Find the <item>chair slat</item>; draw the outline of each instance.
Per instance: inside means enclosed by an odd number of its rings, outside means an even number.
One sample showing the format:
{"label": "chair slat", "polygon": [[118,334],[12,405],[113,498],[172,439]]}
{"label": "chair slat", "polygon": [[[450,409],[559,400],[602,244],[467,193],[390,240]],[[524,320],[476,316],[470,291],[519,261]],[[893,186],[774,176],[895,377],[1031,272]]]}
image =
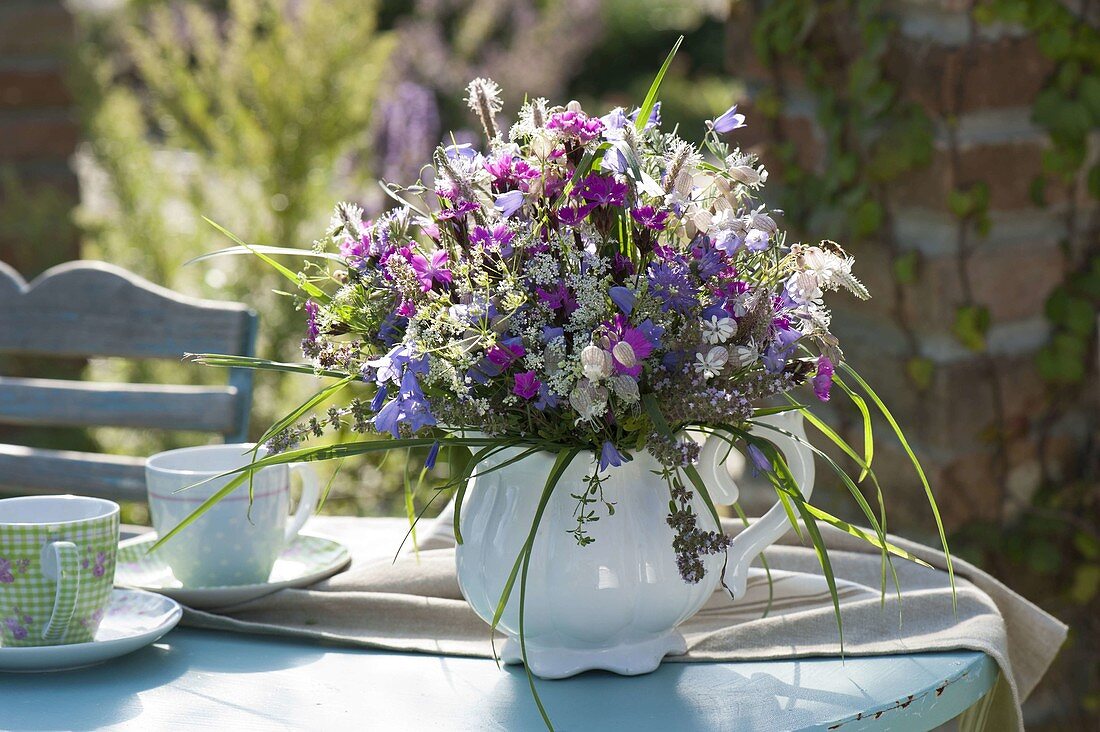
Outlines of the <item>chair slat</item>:
{"label": "chair slat", "polygon": [[165,386],[160,385],[89,382],[0,377],[0,423],[28,425],[73,426],[108,426],[216,432],[226,433],[235,430],[238,421],[237,402],[242,398],[235,387]]}
{"label": "chair slat", "polygon": [[0,488],[12,489],[25,493],[68,493],[108,498],[114,500],[142,501],[146,499],[144,472],[144,459],[69,451],[59,451],[0,444]]}
{"label": "chair slat", "polygon": [[184,296],[146,281],[118,267],[99,262],[78,261],[55,266],[28,284],[13,270],[0,262],[0,352],[76,357],[111,356],[134,358],[179,358],[186,352],[238,353],[249,337],[252,313],[240,303],[210,301]]}

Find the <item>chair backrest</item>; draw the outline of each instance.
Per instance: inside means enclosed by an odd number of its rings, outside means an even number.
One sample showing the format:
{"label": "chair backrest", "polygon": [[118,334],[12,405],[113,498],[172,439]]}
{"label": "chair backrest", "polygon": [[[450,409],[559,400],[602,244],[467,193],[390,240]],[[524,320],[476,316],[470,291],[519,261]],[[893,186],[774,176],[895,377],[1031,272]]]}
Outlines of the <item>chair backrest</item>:
{"label": "chair backrest", "polygon": [[[190,298],[153,284],[121,268],[101,262],[73,261],[52,268],[28,284],[18,273],[0,261],[0,354],[64,357],[120,357],[136,359],[179,359],[188,351],[253,356],[258,317],[243,304]],[[18,425],[77,426],[112,426],[220,433],[228,442],[246,440],[252,388],[251,370],[231,369],[226,387],[101,383],[0,376],[0,423]],[[47,450],[0,444],[0,487],[32,492],[71,492],[129,500],[144,500],[143,459]]]}

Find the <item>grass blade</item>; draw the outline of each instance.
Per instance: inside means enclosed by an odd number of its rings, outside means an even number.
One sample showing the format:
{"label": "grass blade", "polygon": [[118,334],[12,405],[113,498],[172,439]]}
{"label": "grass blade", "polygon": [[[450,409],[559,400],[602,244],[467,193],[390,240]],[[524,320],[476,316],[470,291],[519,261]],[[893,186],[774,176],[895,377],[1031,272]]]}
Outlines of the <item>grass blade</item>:
{"label": "grass blade", "polygon": [[311,296],[325,304],[329,303],[331,299],[328,294],[305,279],[299,277],[296,273],[247,243],[223,227],[207,217],[202,218],[220,232],[232,240],[238,245],[247,249]]}
{"label": "grass blade", "polygon": [[249,357],[206,353],[201,354],[185,353],[184,358],[198,364],[215,367],[238,368],[307,374],[337,378],[347,377],[348,373],[316,368],[309,364],[278,362],[265,359]]}
{"label": "grass blade", "polygon": [[841,362],[841,368],[854,379],[871,399],[890,425],[914,467],[916,472],[920,479],[935,520],[943,549],[952,592],[953,609],[957,611],[957,594],[952,560],[941,516],[929,483],[920,462],[906,439],[902,430],[892,414],[881,399],[860,375],[845,362]]}
{"label": "grass blade", "polygon": [[645,128],[654,105],[661,85],[666,74],[685,37],[681,34],[666,58],[653,81],[641,106],[635,124],[636,130],[640,132]]}
{"label": "grass blade", "polygon": [[234,246],[203,254],[184,262],[183,267],[211,259],[226,256],[255,255],[258,251],[267,254],[295,256],[305,258],[317,258],[340,262],[344,261],[340,255],[328,252],[318,252],[311,249],[303,249],[292,247],[283,247],[260,245],[250,245],[251,248],[243,246]]}

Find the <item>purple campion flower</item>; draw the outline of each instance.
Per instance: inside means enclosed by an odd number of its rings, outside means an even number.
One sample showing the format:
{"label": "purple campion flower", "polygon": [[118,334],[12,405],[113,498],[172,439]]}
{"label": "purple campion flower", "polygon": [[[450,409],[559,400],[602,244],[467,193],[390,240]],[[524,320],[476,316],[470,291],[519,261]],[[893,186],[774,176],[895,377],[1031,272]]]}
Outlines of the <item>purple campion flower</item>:
{"label": "purple campion flower", "polygon": [[452,280],[452,273],[444,266],[448,260],[448,256],[445,250],[437,250],[431,254],[431,260],[417,253],[411,253],[407,258],[419,281],[424,292],[430,291],[434,284],[448,285]]}
{"label": "purple campion flower", "polygon": [[451,208],[443,208],[436,213],[436,219],[444,221],[454,219],[461,219],[467,214],[480,208],[479,204],[475,202],[462,199],[456,199]]}
{"label": "purple campion flower", "polygon": [[823,355],[817,359],[817,368],[816,373],[812,380],[813,389],[816,396],[820,401],[828,401],[830,398],[830,392],[832,384],[834,371],[834,366],[830,359]]}
{"label": "purple campion flower", "polygon": [[506,368],[526,354],[526,350],[522,344],[522,338],[516,335],[515,337],[503,339],[501,343],[490,348],[486,353],[486,357],[490,363],[502,369]]}
{"label": "purple campion flower", "polygon": [[611,299],[624,315],[628,315],[632,312],[636,299],[636,293],[630,288],[622,286],[615,286],[610,288],[609,295]]}
{"label": "purple campion flower", "polygon": [[646,228],[657,231],[661,231],[665,229],[665,223],[670,213],[666,211],[655,210],[654,207],[646,205],[636,208],[631,211],[631,216]]}
{"label": "purple campion flower", "polygon": [[525,400],[530,401],[539,395],[539,391],[541,386],[541,382],[537,377],[536,371],[532,370],[525,372],[519,373],[514,376],[514,382],[513,393]]}
{"label": "purple campion flower", "polygon": [[564,136],[570,136],[579,139],[581,143],[588,143],[598,138],[604,129],[604,123],[598,118],[592,118],[583,112],[564,111],[551,114],[546,124],[546,128],[553,131],[558,131]]}
{"label": "purple campion flower", "polygon": [[637,378],[641,373],[643,360],[648,357],[659,344],[660,328],[654,325],[651,320],[646,320],[637,327],[631,327],[625,316],[618,313],[613,319],[603,324],[608,328],[611,342],[612,365],[616,373],[628,375]]}
{"label": "purple campion flower", "polygon": [[578,226],[589,214],[593,210],[594,206],[586,204],[574,207],[563,207],[557,211],[557,215],[560,222],[568,226]]}
{"label": "purple campion flower", "polygon": [[634,264],[630,258],[620,253],[615,253],[612,258],[611,263],[611,270],[614,277],[621,281],[635,273],[635,268]]}
{"label": "purple campion flower", "polygon": [[[370,238],[368,234],[358,239],[354,240],[349,238],[341,241],[339,245],[340,255],[346,259],[358,260],[369,256],[370,252]],[[371,221],[363,222],[362,227],[365,229],[371,225]]]}
{"label": "purple campion flower", "polygon": [[506,192],[498,196],[494,201],[496,208],[500,210],[505,218],[509,218],[517,212],[523,206],[525,199],[523,192],[518,190]]}
{"label": "purple campion flower", "polygon": [[604,471],[610,466],[615,467],[619,467],[633,459],[628,453],[622,453],[618,451],[611,441],[605,441],[602,446],[599,462],[599,470]]}
{"label": "purple campion flower", "polygon": [[648,276],[651,290],[661,301],[662,310],[688,313],[698,305],[698,292],[691,280],[681,258],[677,257],[671,260],[655,262],[649,265]]}
{"label": "purple campion flower", "polygon": [[504,153],[496,158],[486,162],[484,166],[492,178],[492,188],[495,193],[517,188],[524,193],[528,191],[530,181],[540,176],[540,172],[521,158],[516,158],[510,153]]}
{"label": "purple campion flower", "polygon": [[564,310],[567,315],[575,311],[578,307],[578,303],[575,296],[564,282],[559,282],[556,287],[549,289],[544,289],[541,287],[536,287],[536,292],[541,302],[553,310]]}
{"label": "purple campion flower", "polygon": [[511,243],[516,235],[504,224],[499,224],[491,229],[483,226],[475,226],[469,236],[470,244],[480,247],[485,250],[498,252],[503,257],[511,256],[513,249]]}
{"label": "purple campion flower", "polygon": [[735,104],[716,119],[707,121],[706,124],[708,128],[718,133],[723,134],[745,127],[746,116],[737,113],[737,105]]}
{"label": "purple campion flower", "polygon": [[575,190],[573,194],[595,206],[605,205],[615,207],[623,205],[628,189],[627,185],[610,176],[602,176],[592,172],[582,180]]}

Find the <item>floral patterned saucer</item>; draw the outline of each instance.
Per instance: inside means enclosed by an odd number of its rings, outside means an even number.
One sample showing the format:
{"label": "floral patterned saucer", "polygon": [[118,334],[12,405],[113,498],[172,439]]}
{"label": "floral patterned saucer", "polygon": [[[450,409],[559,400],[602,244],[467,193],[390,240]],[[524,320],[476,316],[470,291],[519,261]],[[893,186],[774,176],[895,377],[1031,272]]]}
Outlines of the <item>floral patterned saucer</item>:
{"label": "floral patterned saucer", "polygon": [[182,614],[179,604],[169,598],[140,590],[115,588],[112,593],[108,606],[93,641],[60,645],[28,647],[0,647],[0,672],[40,672],[65,670],[97,664],[142,648],[158,640],[178,623]]}
{"label": "floral patterned saucer", "polygon": [[261,597],[284,588],[305,587],[333,575],[345,568],[352,561],[348,549],[338,542],[317,536],[299,535],[281,552],[266,583],[211,587],[184,587],[174,575],[162,557],[148,551],[158,537],[151,532],[120,542],[115,579],[116,585],[143,589],[163,594],[193,609],[213,609],[224,608]]}

